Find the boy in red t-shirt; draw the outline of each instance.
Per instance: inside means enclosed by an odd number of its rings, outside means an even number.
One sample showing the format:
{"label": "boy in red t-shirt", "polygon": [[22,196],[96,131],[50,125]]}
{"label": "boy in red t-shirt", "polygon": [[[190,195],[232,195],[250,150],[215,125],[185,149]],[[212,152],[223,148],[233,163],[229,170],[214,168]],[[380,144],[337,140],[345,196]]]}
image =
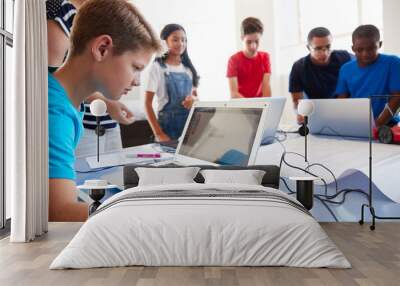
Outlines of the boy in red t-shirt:
{"label": "boy in red t-shirt", "polygon": [[227,70],[227,76],[229,79],[229,83],[231,98],[267,97],[271,96],[270,80],[271,68],[269,54],[265,52],[258,51],[260,40],[263,33],[263,23],[257,18],[250,17],[245,19],[244,19],[241,25],[241,37],[243,44],[243,50],[230,57]]}

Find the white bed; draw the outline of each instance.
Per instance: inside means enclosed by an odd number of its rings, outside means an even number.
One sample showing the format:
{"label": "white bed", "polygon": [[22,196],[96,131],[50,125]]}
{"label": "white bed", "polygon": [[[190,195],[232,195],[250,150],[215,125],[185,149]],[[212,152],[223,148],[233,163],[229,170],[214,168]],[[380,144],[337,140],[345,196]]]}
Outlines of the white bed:
{"label": "white bed", "polygon": [[[98,210],[81,228],[73,239],[51,264],[50,269],[108,267],[135,265],[156,266],[277,266],[351,268],[350,264],[312,216],[293,198],[278,190],[261,186],[249,185],[215,184],[193,184],[136,187],[126,190],[107,200]],[[167,193],[176,193],[172,196],[166,196]],[[190,196],[193,192],[200,196]]]}

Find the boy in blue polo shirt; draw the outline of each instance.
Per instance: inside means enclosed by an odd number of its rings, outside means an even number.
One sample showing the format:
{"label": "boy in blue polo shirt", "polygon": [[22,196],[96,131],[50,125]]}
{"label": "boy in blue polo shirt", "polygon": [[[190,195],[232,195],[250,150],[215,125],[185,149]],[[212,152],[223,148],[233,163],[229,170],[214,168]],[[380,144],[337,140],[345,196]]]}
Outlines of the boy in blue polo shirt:
{"label": "boy in blue polo shirt", "polygon": [[75,190],[74,152],[83,131],[81,114],[78,110],[81,103],[90,95],[98,91],[109,99],[116,100],[129,91],[136,82],[138,75],[150,61],[154,53],[160,49],[160,42],[150,26],[137,9],[126,0],[88,0],[80,9],[75,18],[71,36],[71,43],[69,55],[64,65],[52,74],[48,75],[49,106],[48,104],[49,122],[49,221],[82,221],[86,219],[88,210],[86,204],[77,202]]}
{"label": "boy in blue polo shirt", "polygon": [[[371,96],[375,96],[400,95],[400,58],[396,56],[381,54],[378,51],[382,44],[379,31],[374,25],[361,25],[352,33],[352,40],[353,44],[352,49],[355,54],[356,59],[342,66],[339,76],[336,93],[341,98],[367,98]],[[372,99],[372,107],[373,113],[377,127],[390,123],[394,123],[397,121],[394,116],[400,105],[400,97],[387,98],[382,96],[382,99],[378,98]]]}

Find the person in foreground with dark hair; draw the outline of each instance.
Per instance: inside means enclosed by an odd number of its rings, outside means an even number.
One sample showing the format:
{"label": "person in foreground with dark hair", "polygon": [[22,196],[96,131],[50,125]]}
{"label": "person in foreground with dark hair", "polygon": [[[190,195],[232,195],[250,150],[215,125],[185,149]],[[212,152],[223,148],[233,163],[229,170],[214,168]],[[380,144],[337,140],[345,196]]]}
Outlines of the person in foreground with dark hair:
{"label": "person in foreground with dark hair", "polygon": [[264,30],[262,22],[256,18],[250,17],[243,20],[241,26],[241,37],[243,44],[243,50],[238,52],[230,57],[227,69],[227,76],[229,80],[229,85],[231,98],[236,98],[267,97],[271,97],[270,79],[271,69],[270,58],[267,52],[258,51],[262,35]]}
{"label": "person in foreground with dark hair", "polygon": [[391,95],[400,96],[400,58],[394,55],[388,55],[379,53],[382,43],[378,28],[373,25],[361,25],[352,33],[352,49],[355,53],[356,59],[346,64],[341,68],[336,93],[339,98],[367,98],[371,96],[383,96],[382,99],[378,98],[372,99],[372,107],[374,118],[376,122],[376,127],[380,127],[387,124],[394,124],[398,122],[398,118],[395,116],[396,112],[400,105],[400,97],[387,98],[386,95]]}
{"label": "person in foreground with dark hair", "polygon": [[305,98],[313,99],[328,98],[334,98],[336,86],[341,66],[352,59],[352,55],[344,50],[331,50],[332,36],[329,30],[324,27],[316,27],[309,32],[307,39],[307,48],[310,53],[306,56],[301,58],[294,63],[289,78],[289,92],[291,93],[295,112],[296,112],[298,124],[303,121],[302,116],[297,114],[297,108],[299,100]]}
{"label": "person in foreground with dark hair", "polygon": [[[197,99],[197,89],[199,82],[199,77],[195,68],[192,63],[187,51],[187,40],[186,33],[183,27],[177,24],[168,24],[162,29],[160,37],[165,43],[168,49],[166,53],[162,56],[157,58],[151,67],[145,95],[145,107],[149,123],[153,131],[156,141],[161,142],[165,142],[178,139],[181,135],[192,105]],[[155,114],[152,103],[155,94],[158,100],[158,120]]]}

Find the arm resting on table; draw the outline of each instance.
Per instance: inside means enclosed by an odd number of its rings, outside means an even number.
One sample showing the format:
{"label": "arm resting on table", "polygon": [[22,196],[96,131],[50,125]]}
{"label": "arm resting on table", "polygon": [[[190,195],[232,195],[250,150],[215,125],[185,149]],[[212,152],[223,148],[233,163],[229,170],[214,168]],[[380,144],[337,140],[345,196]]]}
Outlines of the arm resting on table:
{"label": "arm resting on table", "polygon": [[84,221],[88,218],[88,207],[86,203],[82,203],[77,201],[77,194],[75,190],[76,186],[74,181],[66,179],[49,179],[49,221],[67,221],[71,222]]}

